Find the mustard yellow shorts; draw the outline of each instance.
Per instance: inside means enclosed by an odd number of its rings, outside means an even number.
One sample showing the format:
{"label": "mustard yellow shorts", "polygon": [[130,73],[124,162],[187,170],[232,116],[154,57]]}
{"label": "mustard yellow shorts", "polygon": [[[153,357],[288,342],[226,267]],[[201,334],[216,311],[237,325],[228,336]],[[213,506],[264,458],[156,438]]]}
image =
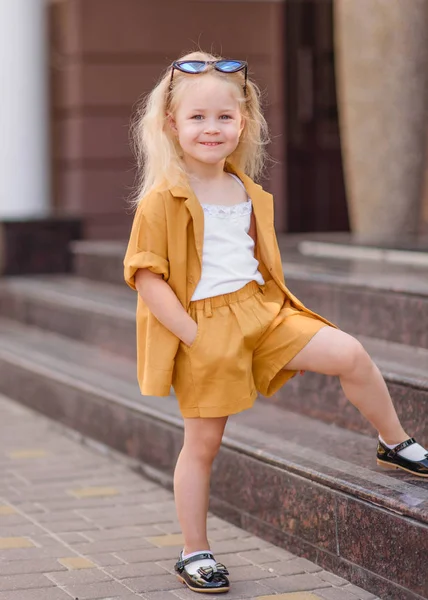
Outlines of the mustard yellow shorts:
{"label": "mustard yellow shorts", "polygon": [[217,417],[235,414],[252,406],[259,392],[266,396],[271,396],[288,380],[295,375],[297,371],[285,370],[284,366],[294,357],[325,324],[319,319],[292,306],[291,301],[272,279],[261,287],[254,280],[238,291],[206,299],[191,302],[187,313],[198,323],[197,336],[190,347],[181,342],[176,357],[173,378],[173,386],[183,417]]}

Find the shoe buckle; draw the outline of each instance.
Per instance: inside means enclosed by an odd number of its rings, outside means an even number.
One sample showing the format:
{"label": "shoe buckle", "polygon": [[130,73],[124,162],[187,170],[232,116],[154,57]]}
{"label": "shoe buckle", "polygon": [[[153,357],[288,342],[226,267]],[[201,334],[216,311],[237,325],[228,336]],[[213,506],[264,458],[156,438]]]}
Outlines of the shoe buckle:
{"label": "shoe buckle", "polygon": [[401,451],[407,447],[416,443],[416,440],[413,438],[409,438],[400,444],[396,446],[388,452],[388,457],[391,458],[395,458],[398,454]]}

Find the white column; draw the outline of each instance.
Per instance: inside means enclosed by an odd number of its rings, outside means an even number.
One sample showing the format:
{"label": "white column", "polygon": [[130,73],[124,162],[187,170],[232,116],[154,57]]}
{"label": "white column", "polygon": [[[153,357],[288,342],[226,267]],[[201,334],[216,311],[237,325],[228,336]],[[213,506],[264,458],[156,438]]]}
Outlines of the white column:
{"label": "white column", "polygon": [[47,3],[43,0],[0,0],[0,220],[6,218],[27,218],[45,216],[49,214],[50,204],[49,143],[48,77],[47,42]]}

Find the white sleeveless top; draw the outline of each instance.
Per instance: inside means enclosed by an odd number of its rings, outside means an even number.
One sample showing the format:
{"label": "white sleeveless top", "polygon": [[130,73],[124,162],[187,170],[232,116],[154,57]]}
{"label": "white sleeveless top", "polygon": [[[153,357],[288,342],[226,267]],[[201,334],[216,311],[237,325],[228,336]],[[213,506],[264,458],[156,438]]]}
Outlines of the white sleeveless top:
{"label": "white sleeveless top", "polygon": [[[252,209],[252,203],[249,197],[247,201],[230,206],[206,204],[201,204],[204,214],[204,235],[202,269],[201,278],[191,299],[192,301],[237,291],[253,280],[262,285],[265,281],[258,269],[259,264],[254,255],[254,242],[249,233]],[[237,180],[245,190],[245,187],[239,178],[233,174],[229,174]]]}

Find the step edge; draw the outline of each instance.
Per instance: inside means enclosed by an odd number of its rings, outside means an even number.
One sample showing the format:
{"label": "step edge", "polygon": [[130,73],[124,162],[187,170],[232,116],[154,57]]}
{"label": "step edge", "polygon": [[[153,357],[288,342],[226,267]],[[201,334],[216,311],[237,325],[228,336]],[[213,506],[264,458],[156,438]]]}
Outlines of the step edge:
{"label": "step edge", "polygon": [[301,273],[293,272],[294,273],[287,272],[287,264],[295,266],[295,263],[290,263],[282,262],[282,268],[286,283],[293,280],[307,282],[324,283],[328,285],[333,285],[337,288],[343,289],[350,288],[358,289],[375,293],[382,293],[386,292],[395,294],[399,294],[428,300],[428,293],[415,291],[407,288],[391,288],[390,286],[370,285],[355,281],[349,280],[344,281],[346,277],[326,272],[320,273],[311,273],[306,271]]}
{"label": "step edge", "polygon": [[[58,306],[85,311],[87,313],[95,313],[114,318],[123,318],[127,320],[135,320],[135,309],[129,309],[118,306],[114,307],[99,303],[95,300],[85,299],[63,295],[52,290],[48,290],[44,291],[38,290],[21,289],[10,287],[0,285],[0,299],[3,293],[10,297],[14,296],[20,299],[24,298],[27,301],[42,301],[49,305]],[[48,297],[48,293],[52,293],[52,297]]]}

